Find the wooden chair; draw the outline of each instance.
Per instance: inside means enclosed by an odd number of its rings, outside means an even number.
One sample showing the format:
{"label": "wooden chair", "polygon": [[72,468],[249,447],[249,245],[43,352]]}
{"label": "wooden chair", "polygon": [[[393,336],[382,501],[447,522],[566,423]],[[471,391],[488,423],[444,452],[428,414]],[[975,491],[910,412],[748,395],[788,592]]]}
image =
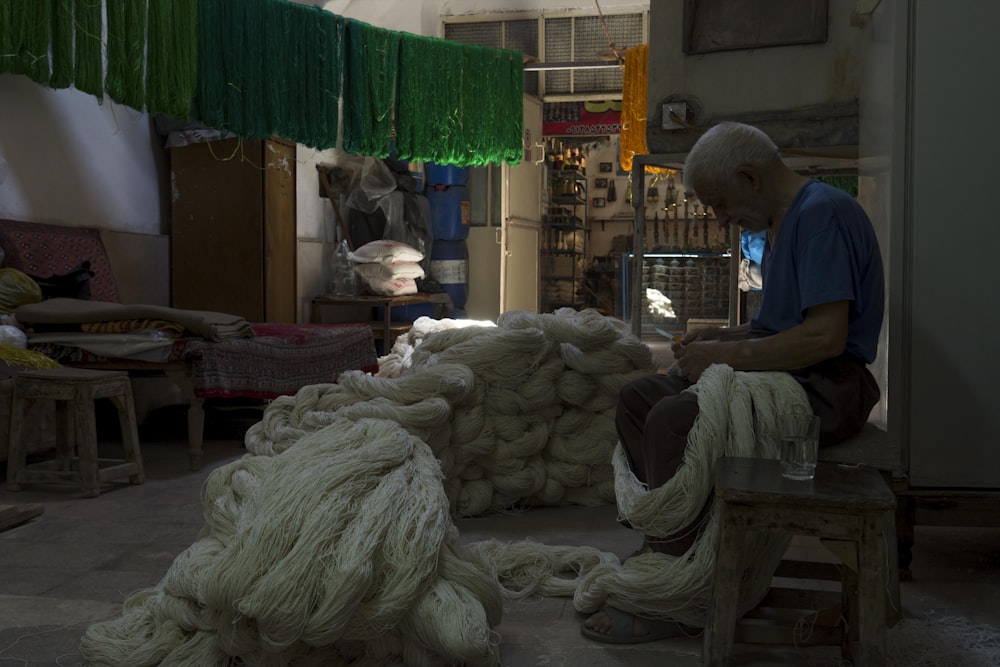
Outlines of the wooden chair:
{"label": "wooden chair", "polygon": [[[143,484],[144,472],[139,445],[131,387],[127,372],[121,371],[106,371],[71,368],[20,371],[15,377],[12,396],[7,469],[7,490],[18,492],[25,483],[71,481],[79,483],[84,497],[96,497],[100,492],[100,483],[128,476],[130,484]],[[57,460],[28,464],[23,418],[30,403],[38,400],[54,400],[57,408]],[[117,407],[124,448],[124,459],[99,459],[98,454],[94,400],[108,398]],[[67,424],[72,414],[74,438],[70,444]]]}

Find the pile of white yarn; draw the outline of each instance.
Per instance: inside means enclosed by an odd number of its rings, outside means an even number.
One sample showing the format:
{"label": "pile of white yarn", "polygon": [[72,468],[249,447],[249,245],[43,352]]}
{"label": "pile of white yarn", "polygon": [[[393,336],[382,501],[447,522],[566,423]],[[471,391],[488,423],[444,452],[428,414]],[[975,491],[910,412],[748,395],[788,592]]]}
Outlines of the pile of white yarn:
{"label": "pile of white yarn", "polygon": [[462,551],[451,516],[472,516],[518,503],[607,503],[615,500],[611,456],[616,443],[612,415],[621,385],[654,369],[650,351],[619,322],[595,313],[566,310],[551,314],[507,313],[494,327],[420,323],[393,350],[401,358],[398,377],[378,377],[356,372],[343,374],[336,385],[313,385],[271,404],[245,438],[249,455],[212,473],[204,493],[205,526],[194,544],[178,556],[158,586],[129,596],[120,618],[89,627],[80,646],[90,665],[286,665],[497,665],[499,660],[497,626],[502,610],[501,588],[493,564]]}
{"label": "pile of white yarn", "polygon": [[279,456],[247,456],[212,473],[204,490],[205,524],[196,541],[176,559],[158,586],[133,594],[125,601],[122,617],[89,627],[80,643],[89,665],[337,665],[496,666],[499,640],[494,630],[503,612],[500,589],[493,573],[478,568],[463,554],[449,514],[437,461],[424,443],[387,419],[337,420],[303,438]]}
{"label": "pile of white yarn", "polygon": [[623,384],[656,371],[651,352],[622,322],[590,310],[561,309],[548,315],[514,311],[502,314],[496,325],[479,323],[469,326],[454,320],[417,319],[411,331],[397,339],[390,354],[380,360],[379,377],[352,371],[341,375],[336,385],[316,385],[302,389],[296,396],[276,399],[246,437],[247,450],[260,454],[277,454],[309,433],[337,419],[365,417],[391,419],[428,444],[440,462],[445,478],[445,489],[455,516],[469,517],[522,504],[545,505],[571,504],[598,505],[614,503],[614,477],[611,460],[617,440],[613,418],[618,395]]}
{"label": "pile of white yarn", "polygon": [[[272,403],[246,437],[248,455],[211,473],[204,492],[205,525],[195,542],[178,556],[159,585],[129,596],[120,618],[89,627],[80,648],[91,665],[444,665],[497,666],[502,598],[532,594],[573,596],[578,611],[593,611],[605,604],[698,625],[704,620],[714,554],[715,516],[684,558],[648,554],[619,565],[617,557],[589,548],[489,541],[462,547],[451,517],[472,516],[520,504],[618,503],[620,512],[639,528],[661,535],[688,523],[709,496],[711,464],[722,454],[776,456],[775,415],[778,406],[806,402],[801,388],[787,374],[748,374],[713,365],[698,384],[701,414],[689,439],[689,459],[669,484],[649,492],[629,472],[615,435],[613,415],[621,385],[654,371],[650,351],[619,322],[590,311],[562,310],[552,314],[505,313],[495,326],[420,322],[381,361],[382,374],[345,373],[335,385],[314,385]],[[751,544],[761,569],[771,572],[785,545],[781,540]],[[748,578],[740,606],[753,606],[764,575]]]}

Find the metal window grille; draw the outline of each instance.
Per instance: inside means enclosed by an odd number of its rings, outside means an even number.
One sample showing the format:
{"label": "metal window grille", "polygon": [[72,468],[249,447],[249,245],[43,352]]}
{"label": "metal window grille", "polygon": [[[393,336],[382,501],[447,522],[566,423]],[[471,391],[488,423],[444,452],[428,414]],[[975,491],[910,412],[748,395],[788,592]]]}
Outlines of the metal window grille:
{"label": "metal window grille", "polygon": [[[496,48],[512,49],[534,58],[538,57],[538,19],[518,19],[516,20],[497,20],[469,22],[454,22],[445,24],[445,38],[464,43]],[[539,76],[537,72],[525,72],[524,81],[524,93],[539,96]]]}
{"label": "metal window grille", "polygon": [[[445,19],[444,30],[445,38],[467,43],[499,48],[513,49],[546,62],[583,63],[613,58],[608,38],[619,49],[646,43],[647,14],[642,12],[604,14],[607,33],[599,15],[541,16],[527,18],[469,17],[449,17]],[[619,68],[603,68],[597,69],[578,68],[561,70],[525,71],[525,92],[542,97],[546,101],[557,99],[565,100],[621,97],[622,73]]]}

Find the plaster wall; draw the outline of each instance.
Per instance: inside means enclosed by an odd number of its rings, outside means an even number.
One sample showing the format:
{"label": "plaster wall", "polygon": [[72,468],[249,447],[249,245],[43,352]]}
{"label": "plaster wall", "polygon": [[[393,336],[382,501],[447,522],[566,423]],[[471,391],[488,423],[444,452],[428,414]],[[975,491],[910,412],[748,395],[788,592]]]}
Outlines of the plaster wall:
{"label": "plaster wall", "polygon": [[674,147],[678,132],[662,129],[662,103],[669,100],[683,100],[689,103],[689,121],[696,125],[707,125],[724,118],[736,118],[747,113],[797,109],[810,105],[852,103],[858,99],[861,89],[865,50],[869,42],[869,25],[852,21],[857,5],[856,0],[829,0],[828,40],[824,43],[687,55],[683,52],[684,0],[653,0],[650,13],[650,34],[663,37],[650,40],[649,65],[647,142],[651,153],[670,153],[687,150],[690,146]]}
{"label": "plaster wall", "polygon": [[118,231],[158,235],[166,232],[165,157],[160,140],[152,129],[147,115],[105,99],[102,105],[94,96],[73,89],[51,90],[37,84],[26,77],[2,73],[0,77],[0,218],[5,218],[79,226],[92,226]]}

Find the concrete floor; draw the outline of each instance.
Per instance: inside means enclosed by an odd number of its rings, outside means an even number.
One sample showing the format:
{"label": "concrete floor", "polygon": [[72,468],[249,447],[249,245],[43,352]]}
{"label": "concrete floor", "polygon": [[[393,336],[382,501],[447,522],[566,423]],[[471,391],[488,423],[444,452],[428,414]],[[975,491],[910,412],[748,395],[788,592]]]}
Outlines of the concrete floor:
{"label": "concrete floor", "polygon": [[[16,494],[0,490],[0,504],[37,502],[45,505],[44,515],[0,534],[0,666],[81,665],[78,642],[86,626],[96,621],[119,616],[122,600],[132,591],[157,584],[176,555],[191,544],[202,524],[200,486],[211,470],[244,454],[239,440],[221,440],[206,442],[206,467],[198,472],[188,471],[185,447],[175,439],[145,438],[142,444],[148,481],[142,486],[108,485],[97,499],[81,499],[75,489],[32,487]],[[918,527],[912,568],[915,580],[902,584],[904,621],[889,632],[890,664],[974,667],[1000,665],[1000,529],[957,529]],[[574,611],[570,600],[549,598],[507,603],[500,627],[502,660],[505,667],[656,665],[692,666],[700,664],[700,639],[684,638],[627,647],[600,645],[582,638],[578,629],[583,616]],[[457,525],[465,541],[493,538],[515,541],[529,537],[548,544],[589,545],[624,556],[638,547],[638,536],[616,523],[614,507],[541,509],[459,521]],[[838,665],[839,651],[826,646],[802,649],[737,645],[736,665]],[[979,647],[961,648],[969,642],[954,633],[964,625]],[[792,548],[810,552],[823,547],[799,541]],[[916,661],[904,651],[914,649],[925,658]],[[918,647],[933,643],[935,654]]]}

